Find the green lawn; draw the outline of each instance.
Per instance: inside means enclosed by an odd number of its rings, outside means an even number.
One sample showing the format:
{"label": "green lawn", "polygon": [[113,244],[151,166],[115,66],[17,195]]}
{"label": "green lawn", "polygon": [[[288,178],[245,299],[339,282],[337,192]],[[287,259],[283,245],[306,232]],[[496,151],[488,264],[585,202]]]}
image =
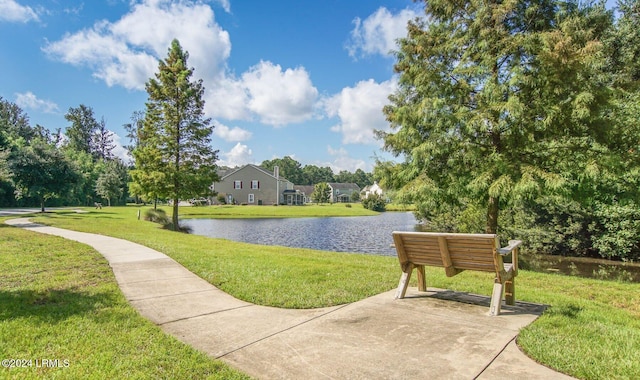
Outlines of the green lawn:
{"label": "green lawn", "polygon": [[[394,288],[397,284],[400,272],[397,259],[390,257],[326,252],[293,248],[261,246],[172,232],[160,229],[157,225],[137,219],[137,207],[121,207],[98,210],[86,209],[89,213],[58,212],[38,216],[34,221],[82,231],[102,233],[138,242],[168,254],[189,269],[225,291],[237,297],[258,304],[294,308],[318,307],[350,302]],[[597,280],[550,274],[521,271],[517,281],[517,299],[551,306],[535,323],[523,330],[517,341],[522,349],[537,361],[575,377],[587,379],[635,379],[640,377],[640,284]],[[491,295],[492,281],[490,274],[467,272],[448,279],[439,268],[427,268],[428,286]],[[225,208],[207,207],[181,208],[187,218],[195,214],[210,216]],[[307,207],[281,207],[263,206],[269,209],[289,209],[300,217],[299,210]],[[249,206],[236,206],[233,210],[253,207]]]}
{"label": "green lawn", "polygon": [[7,364],[17,363],[3,361],[0,373],[1,379],[38,379],[45,378],[68,379],[160,378],[169,379],[243,379],[248,377],[163,333],[159,328],[139,315],[124,298],[106,261],[99,253],[84,245],[56,237],[26,231],[5,225],[3,217],[0,221],[0,307],[0,359],[25,359],[19,368],[6,368]]}
{"label": "green lawn", "polygon": [[[248,205],[244,206],[234,205],[212,206],[184,207],[180,207],[180,218],[271,218],[294,217],[322,217],[345,216],[369,216],[376,215],[379,213],[363,208],[362,204],[356,203],[349,203],[347,204],[334,204],[294,206],[260,206]],[[169,215],[171,212],[171,207],[158,207],[164,209]],[[142,209],[147,209],[150,207],[146,207]]]}

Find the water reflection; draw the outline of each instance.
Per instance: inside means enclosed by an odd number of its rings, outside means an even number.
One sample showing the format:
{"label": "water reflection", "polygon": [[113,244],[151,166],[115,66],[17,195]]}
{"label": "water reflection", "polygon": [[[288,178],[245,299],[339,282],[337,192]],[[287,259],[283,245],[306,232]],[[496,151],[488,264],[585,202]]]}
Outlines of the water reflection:
{"label": "water reflection", "polygon": [[190,219],[182,220],[183,224],[191,228],[193,234],[258,244],[318,249],[332,251],[366,253],[395,256],[395,250],[389,246],[392,244],[391,232],[395,230],[402,231],[413,231],[417,229],[418,223],[412,212],[386,212],[377,216],[357,217],[303,218],[263,219]]}

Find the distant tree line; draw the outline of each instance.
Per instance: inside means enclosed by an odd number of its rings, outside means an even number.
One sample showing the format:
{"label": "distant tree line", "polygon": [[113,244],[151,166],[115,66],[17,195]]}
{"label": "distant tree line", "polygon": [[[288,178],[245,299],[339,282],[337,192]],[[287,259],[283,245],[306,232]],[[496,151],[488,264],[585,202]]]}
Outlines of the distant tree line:
{"label": "distant tree line", "polygon": [[50,206],[69,205],[92,205],[96,202],[122,204],[126,201],[128,176],[126,164],[114,155],[113,133],[107,129],[104,117],[99,123],[95,118],[92,108],[82,105],[69,109],[65,117],[70,123],[64,131],[59,130],[52,132],[39,125],[31,126],[27,114],[18,106],[0,97],[0,207],[25,206],[37,206],[45,211],[45,203]]}
{"label": "distant tree line", "polygon": [[305,165],[304,167],[297,161],[289,156],[282,158],[278,158],[263,161],[260,166],[269,171],[273,171],[275,166],[279,166],[279,175],[296,185],[313,185],[324,182],[329,183],[355,183],[361,188],[373,184],[374,181],[372,173],[365,173],[362,169],[358,169],[354,172],[343,170],[336,175],[330,167],[319,167],[315,165]]}

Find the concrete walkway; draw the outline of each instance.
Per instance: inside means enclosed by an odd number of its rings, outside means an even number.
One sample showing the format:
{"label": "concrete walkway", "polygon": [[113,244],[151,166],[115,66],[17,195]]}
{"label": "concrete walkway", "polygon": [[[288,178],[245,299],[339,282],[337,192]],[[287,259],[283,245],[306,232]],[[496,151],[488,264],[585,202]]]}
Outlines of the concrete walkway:
{"label": "concrete walkway", "polygon": [[37,232],[55,235],[90,245],[107,259],[126,298],[144,316],[178,339],[256,378],[263,379],[496,379],[571,379],[534,362],[519,351],[515,343],[519,329],[533,322],[545,308],[540,305],[518,302],[513,306],[504,306],[502,315],[495,317],[488,317],[489,297],[434,289],[426,293],[418,293],[415,288],[409,290],[404,300],[393,300],[394,290],[353,303],[334,307],[305,310],[282,309],[255,305],[234,298],[198,277],[165,255],[146,247],[120,239],[33,224],[23,218],[6,221],[11,225]]}

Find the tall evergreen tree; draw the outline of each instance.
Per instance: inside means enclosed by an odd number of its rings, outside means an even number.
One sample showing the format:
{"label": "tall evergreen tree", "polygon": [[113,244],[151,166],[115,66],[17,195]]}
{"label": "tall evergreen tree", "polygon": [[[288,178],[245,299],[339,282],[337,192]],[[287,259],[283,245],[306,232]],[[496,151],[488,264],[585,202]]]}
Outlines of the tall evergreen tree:
{"label": "tall evergreen tree", "polygon": [[193,69],[187,66],[188,53],[182,49],[178,40],[173,39],[167,58],[159,62],[158,72],[146,84],[148,98],[143,129],[139,143],[143,148],[139,148],[136,163],[137,170],[144,172],[147,168],[154,172],[162,171],[166,180],[162,189],[158,189],[173,201],[172,223],[174,229],[178,229],[179,200],[203,195],[209,191],[209,187],[217,178],[216,169],[217,152],[210,146],[213,127],[210,123],[210,119],[204,117],[204,88],[201,80],[192,81]]}
{"label": "tall evergreen tree", "polygon": [[94,113],[92,108],[82,104],[77,107],[70,107],[64,118],[72,124],[66,128],[65,133],[68,139],[67,146],[73,150],[84,152],[94,155],[95,151],[95,143],[94,141],[96,132],[99,128],[99,124],[94,117]]}
{"label": "tall evergreen tree", "polygon": [[94,155],[97,159],[102,160],[113,160],[115,156],[114,157],[113,151],[116,146],[113,139],[114,133],[106,128],[106,124],[104,116],[98,124],[93,137],[93,147]]}
{"label": "tall evergreen tree", "polygon": [[387,170],[385,184],[400,187],[421,206],[424,218],[452,210],[464,210],[471,203],[486,210],[485,233],[497,232],[499,208],[518,198],[529,197],[546,190],[559,191],[567,186],[566,172],[586,170],[583,164],[571,166],[575,153],[584,154],[583,163],[591,162],[599,148],[610,142],[602,117],[603,108],[607,103],[608,87],[597,74],[603,63],[600,40],[611,21],[611,15],[604,12],[588,14],[603,16],[589,18],[576,1],[558,2],[545,0],[525,1],[478,1],[452,2],[444,0],[425,1],[426,20],[409,22],[407,38],[401,39],[395,69],[400,74],[399,89],[390,98],[391,104],[383,110],[396,133],[377,132],[387,150],[397,155],[404,155],[405,161],[398,165],[380,165]]}

